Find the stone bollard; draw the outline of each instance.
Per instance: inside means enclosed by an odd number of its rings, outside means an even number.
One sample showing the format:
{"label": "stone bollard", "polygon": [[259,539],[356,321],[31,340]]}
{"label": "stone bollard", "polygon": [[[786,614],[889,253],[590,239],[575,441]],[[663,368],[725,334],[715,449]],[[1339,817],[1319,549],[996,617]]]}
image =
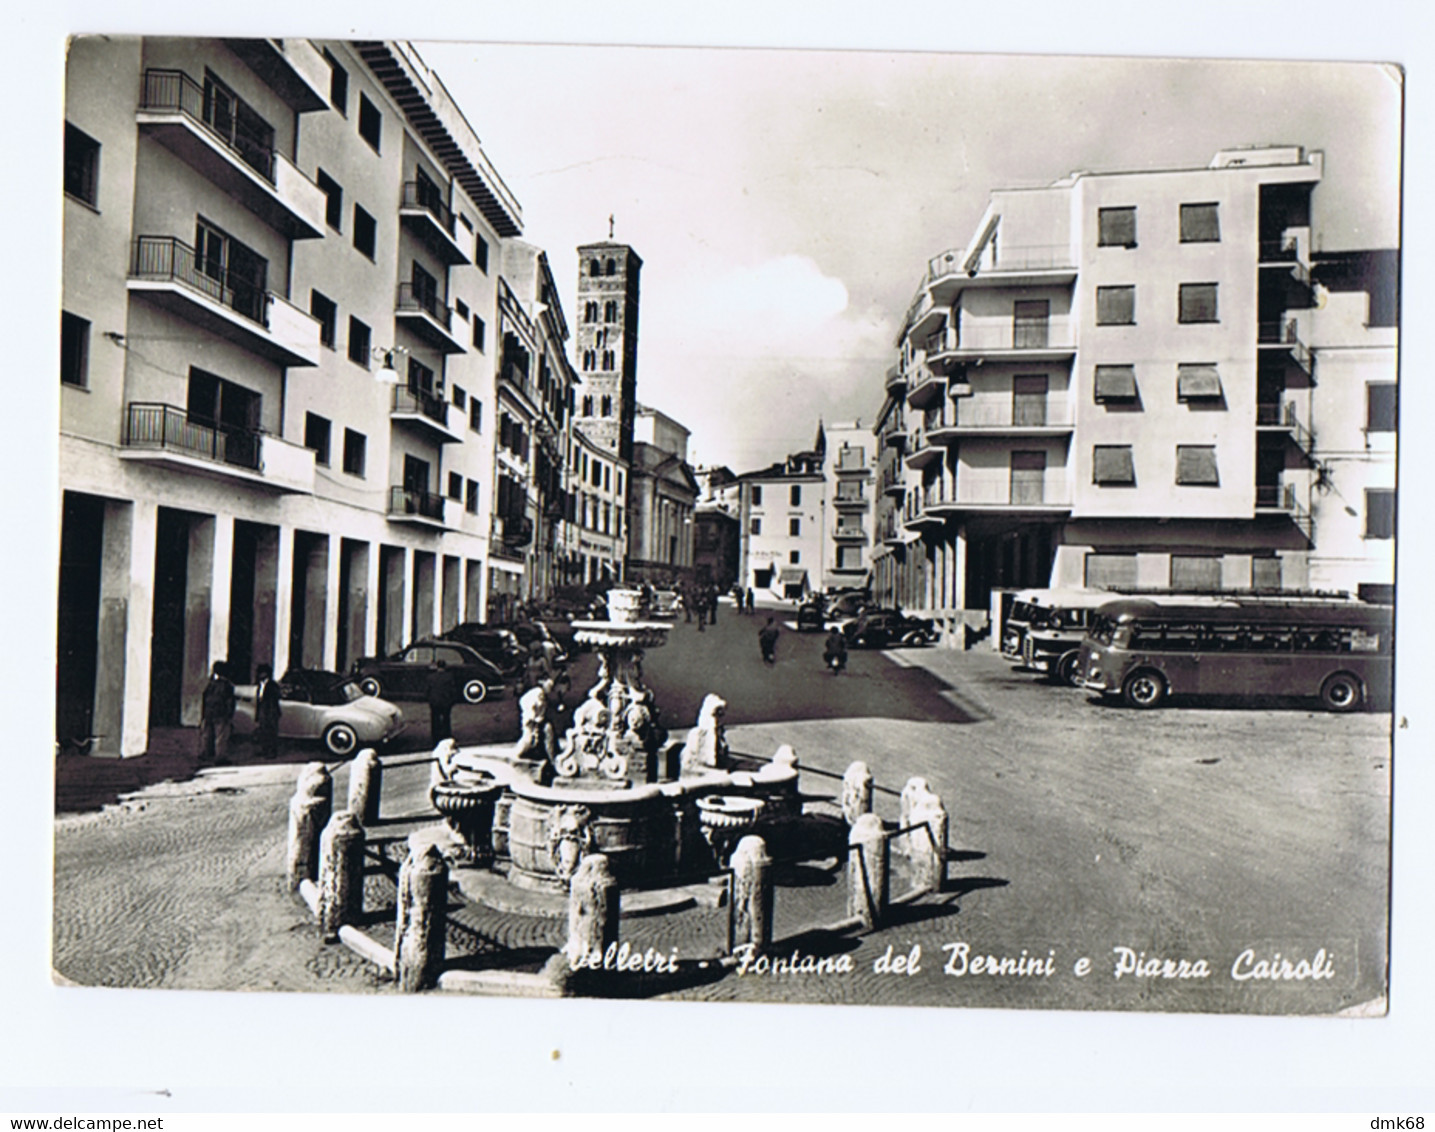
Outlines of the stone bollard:
{"label": "stone bollard", "polygon": [[872,811],[873,777],[865,762],[855,761],[849,767],[843,776],[841,802],[843,816],[850,829],[861,816]]}
{"label": "stone bollard", "polygon": [[610,871],[608,857],[603,854],[588,854],[583,857],[570,882],[568,908],[568,937],[564,952],[569,964],[576,967],[585,959],[602,955],[609,945],[617,943],[620,911],[620,887]]}
{"label": "stone bollard", "polygon": [[445,955],[448,882],[448,866],[436,846],[430,844],[422,854],[409,853],[400,870],[398,883],[394,962],[395,975],[401,990],[411,994],[435,983],[442,968]]}
{"label": "stone bollard", "polygon": [[373,748],[362,749],[350,765],[348,789],[348,810],[357,816],[364,825],[369,826],[378,822],[382,781],[382,764]]}
{"label": "stone bollard", "polygon": [[337,941],[340,926],[351,923],[361,915],[363,909],[365,832],[355,816],[346,809],[333,815],[320,838],[319,921],[322,935],[326,941]]}
{"label": "stone bollard", "polygon": [[947,848],[949,817],[940,796],[929,790],[916,800],[904,824],[925,826],[926,832],[918,829],[908,834],[913,886],[923,891],[940,892],[946,881]]}
{"label": "stone bollard", "polygon": [[729,921],[728,953],[732,954],[739,946],[750,945],[755,956],[763,953],[772,945],[774,888],[771,872],[771,862],[764,839],[755,835],[746,835],[739,841],[730,858],[730,867],[733,873],[732,903]]}
{"label": "stone bollard", "polygon": [[[907,781],[900,794],[900,814],[899,827],[906,829],[914,824],[911,816],[914,808],[923,796],[930,793],[930,786],[924,778],[914,776]],[[919,839],[925,839],[925,834],[918,832],[905,834],[895,839],[894,850],[903,856],[912,857],[919,849]]]}
{"label": "stone bollard", "polygon": [[876,928],[885,917],[888,905],[889,844],[880,818],[870,812],[860,815],[849,833],[847,915],[858,918],[866,930]]}
{"label": "stone bollard", "polygon": [[309,763],[299,775],[295,793],[290,800],[287,863],[287,876],[291,891],[297,891],[302,881],[316,879],[318,872],[318,844],[321,832],[328,822],[332,811],[332,779],[323,763]]}

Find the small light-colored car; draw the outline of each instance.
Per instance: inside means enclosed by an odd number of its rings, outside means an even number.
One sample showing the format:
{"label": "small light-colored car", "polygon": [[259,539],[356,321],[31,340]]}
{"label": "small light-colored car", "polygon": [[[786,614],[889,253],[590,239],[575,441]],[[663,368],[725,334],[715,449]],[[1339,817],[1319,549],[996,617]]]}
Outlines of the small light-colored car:
{"label": "small light-colored car", "polygon": [[[279,682],[281,698],[280,737],[295,740],[319,740],[331,755],[347,758],[364,746],[381,746],[396,737],[406,726],[400,708],[386,700],[364,694],[355,680],[340,673],[321,670],[288,670]],[[235,733],[243,735],[252,734],[255,729],[256,684],[236,686]]]}
{"label": "small light-colored car", "polygon": [[676,591],[672,590],[654,590],[652,597],[652,614],[661,617],[674,617],[683,607],[681,594]]}

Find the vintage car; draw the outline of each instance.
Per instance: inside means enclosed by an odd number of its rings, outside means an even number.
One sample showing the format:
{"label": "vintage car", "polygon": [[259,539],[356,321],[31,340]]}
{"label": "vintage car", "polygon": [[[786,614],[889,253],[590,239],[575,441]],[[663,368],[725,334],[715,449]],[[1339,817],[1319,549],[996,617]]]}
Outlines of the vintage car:
{"label": "vintage car", "polygon": [[530,661],[530,651],[509,628],[489,625],[477,622],[463,622],[442,634],[441,639],[447,641],[455,641],[469,646],[495,665],[508,681],[520,680],[526,672]]}
{"label": "vintage car", "polygon": [[652,592],[651,609],[652,615],[660,617],[674,617],[683,607],[682,595],[676,590],[659,589]]}
{"label": "vintage car", "polygon": [[816,630],[821,632],[826,626],[826,603],[820,595],[816,595],[803,602],[798,608],[796,620],[797,631],[803,632]]}
{"label": "vintage car", "polygon": [[882,648],[897,645],[915,646],[934,642],[938,635],[932,620],[906,616],[898,610],[874,608],[863,611],[860,615],[840,626],[849,646]]}
{"label": "vintage car", "polygon": [[353,665],[353,674],[365,694],[395,699],[425,700],[428,677],[435,671],[440,660],[458,677],[463,699],[469,703],[478,703],[500,692],[507,681],[499,669],[475,650],[456,641],[436,640],[420,640],[387,657],[362,658]]}
{"label": "vintage car", "polygon": [[[386,700],[365,694],[352,677],[336,672],[312,669],[290,669],[279,681],[281,704],[279,737],[294,740],[319,740],[333,756],[348,757],[364,746],[381,747],[404,730],[405,722],[399,708]],[[237,685],[234,730],[238,735],[252,734],[255,729],[256,684]]]}

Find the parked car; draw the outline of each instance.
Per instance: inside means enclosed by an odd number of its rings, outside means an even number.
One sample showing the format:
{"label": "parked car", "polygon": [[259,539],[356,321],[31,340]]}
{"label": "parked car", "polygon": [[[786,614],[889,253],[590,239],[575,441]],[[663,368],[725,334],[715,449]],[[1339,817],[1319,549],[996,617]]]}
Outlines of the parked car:
{"label": "parked car", "polygon": [[511,633],[530,655],[537,656],[536,651],[541,642],[550,641],[557,645],[560,651],[559,662],[565,661],[568,657],[573,636],[572,625],[566,622],[561,623],[566,628],[569,645],[564,645],[543,619],[535,620],[512,623],[499,627]]}
{"label": "parked car", "polygon": [[675,590],[659,589],[653,591],[651,609],[653,615],[661,617],[674,617],[683,609],[683,600],[681,594]]}
{"label": "parked car", "polygon": [[[279,737],[294,740],[319,740],[330,754],[341,757],[350,756],[362,746],[380,747],[399,734],[406,725],[400,710],[395,704],[365,693],[351,676],[331,671],[312,669],[290,669],[280,680],[281,714],[279,724]],[[241,735],[252,734],[255,729],[256,684],[237,685],[234,730]]]}
{"label": "parked car", "polygon": [[820,595],[816,595],[801,604],[798,608],[796,622],[798,631],[803,632],[812,630],[821,631],[826,628],[826,603]]}
{"label": "parked car", "polygon": [[496,666],[508,682],[520,680],[527,671],[531,655],[529,650],[510,628],[485,624],[478,622],[463,622],[442,634],[440,639],[447,641],[456,641],[472,648]]}
{"label": "parked car", "polygon": [[362,690],[369,695],[397,699],[424,700],[429,675],[435,670],[439,659],[458,676],[464,701],[477,704],[492,695],[499,694],[506,681],[502,671],[472,648],[456,641],[436,640],[420,640],[387,657],[362,658],[354,663],[354,673]]}
{"label": "parked car", "polygon": [[849,590],[840,593],[830,599],[827,606],[827,617],[832,620],[844,620],[855,618],[865,610],[875,607],[870,595],[864,591]]}
{"label": "parked car", "polygon": [[921,645],[935,641],[938,635],[932,620],[906,616],[898,610],[886,609],[868,609],[841,628],[849,645],[857,647],[888,647],[894,645]]}

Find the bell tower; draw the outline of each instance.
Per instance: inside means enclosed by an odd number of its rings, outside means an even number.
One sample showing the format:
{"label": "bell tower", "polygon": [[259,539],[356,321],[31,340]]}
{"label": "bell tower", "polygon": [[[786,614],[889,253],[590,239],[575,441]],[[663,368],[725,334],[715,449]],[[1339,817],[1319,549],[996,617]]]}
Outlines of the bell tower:
{"label": "bell tower", "polygon": [[578,391],[576,422],[590,439],[608,448],[626,463],[631,463],[636,402],[636,370],[641,259],[631,247],[611,240],[612,229],[610,220],[610,241],[578,247],[577,315],[576,350],[581,385]]}

